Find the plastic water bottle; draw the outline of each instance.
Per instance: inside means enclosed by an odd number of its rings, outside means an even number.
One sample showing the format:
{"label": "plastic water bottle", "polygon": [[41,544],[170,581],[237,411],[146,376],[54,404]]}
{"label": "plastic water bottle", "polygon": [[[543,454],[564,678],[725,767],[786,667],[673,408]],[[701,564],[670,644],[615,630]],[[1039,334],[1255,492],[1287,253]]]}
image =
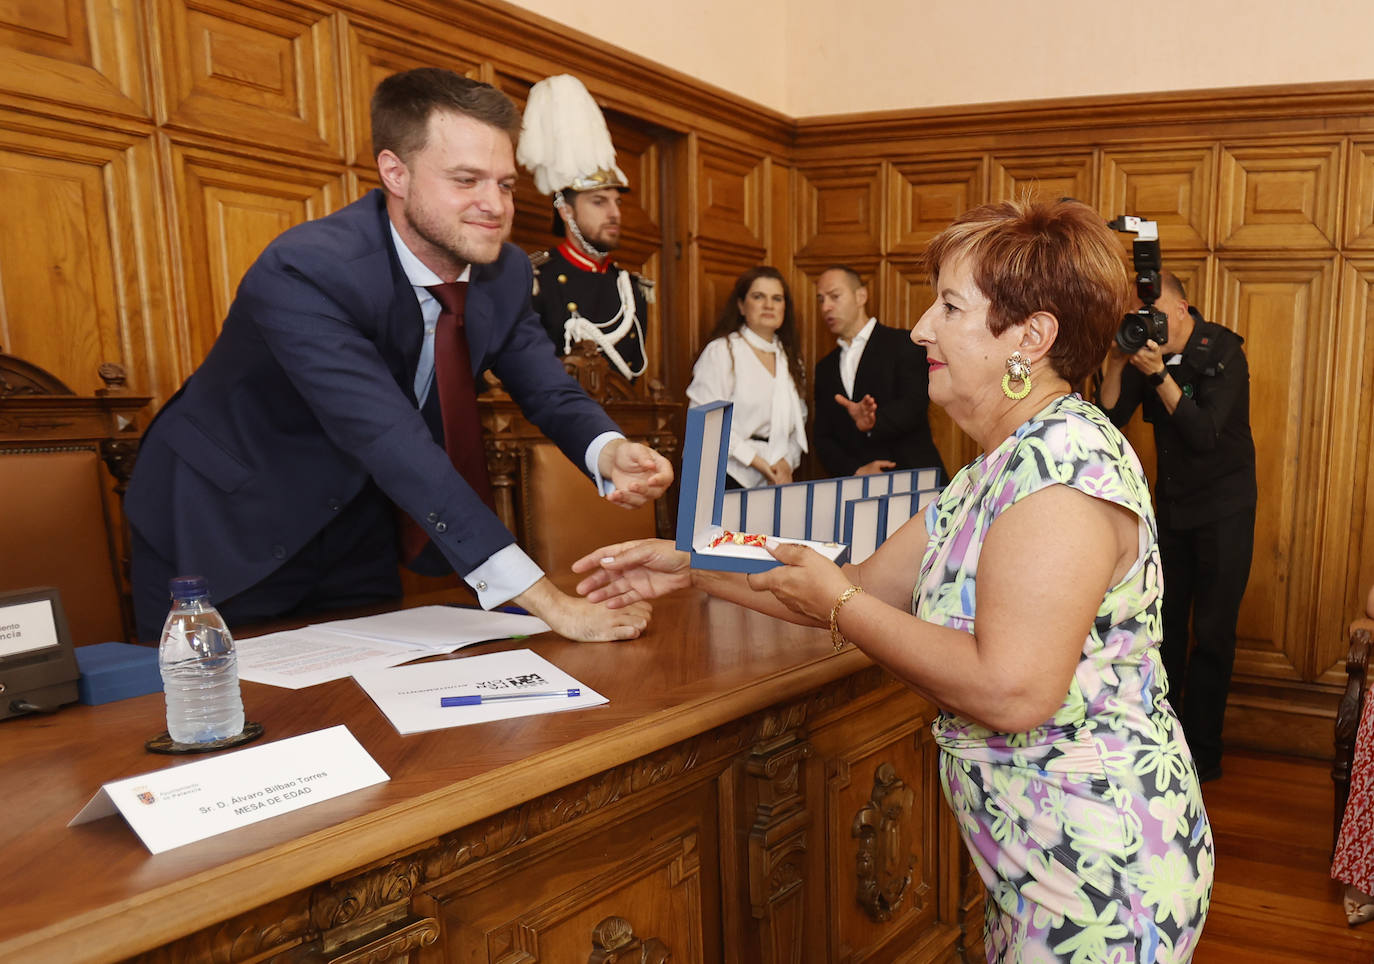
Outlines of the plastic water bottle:
{"label": "plastic water bottle", "polygon": [[201,576],[182,576],[169,581],[173,604],[164,626],[159,648],[159,666],[165,689],[168,732],[173,741],[185,744],[207,743],[235,736],[244,730],[244,716],[237,670],[237,660],[232,637],[222,617],[209,601],[207,581]]}

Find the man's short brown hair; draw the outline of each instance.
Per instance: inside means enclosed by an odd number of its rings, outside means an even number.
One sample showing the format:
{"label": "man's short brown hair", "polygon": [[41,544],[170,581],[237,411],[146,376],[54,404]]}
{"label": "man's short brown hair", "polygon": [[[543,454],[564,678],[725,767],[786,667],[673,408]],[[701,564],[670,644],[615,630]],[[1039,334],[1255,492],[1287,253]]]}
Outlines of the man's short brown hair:
{"label": "man's short brown hair", "polygon": [[1107,353],[1126,310],[1130,289],[1120,242],[1095,209],[1072,199],[1051,200],[1036,198],[986,204],[965,212],[931,242],[926,253],[926,264],[937,291],[940,265],[953,256],[968,255],[974,281],[989,301],[988,328],[995,336],[1041,310],[1057,318],[1060,328],[1048,357],[1054,370],[1073,385],[1096,368]]}
{"label": "man's short brown hair", "polygon": [[388,149],[404,161],[425,147],[430,115],[438,109],[463,115],[506,132],[514,142],[519,133],[521,120],[519,111],[505,94],[491,85],[470,79],[449,70],[437,68],[419,68],[389,76],[378,84],[371,101],[371,126],[374,157]]}

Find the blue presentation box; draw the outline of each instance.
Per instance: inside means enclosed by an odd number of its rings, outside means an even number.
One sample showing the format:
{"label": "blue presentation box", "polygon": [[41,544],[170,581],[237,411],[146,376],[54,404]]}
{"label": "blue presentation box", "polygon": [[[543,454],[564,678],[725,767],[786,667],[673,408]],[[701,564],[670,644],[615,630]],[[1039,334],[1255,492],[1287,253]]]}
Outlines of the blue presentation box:
{"label": "blue presentation box", "polygon": [[162,685],[158,664],[157,648],[117,642],[107,642],[76,647],[74,651],[80,674],[78,689],[80,703],[96,705],[161,691]]}
{"label": "blue presentation box", "polygon": [[[708,544],[725,529],[742,531],[721,523],[724,496],[732,402],[716,402],[687,409],[678,514],[676,547],[691,554],[691,566],[698,569],[741,572],[762,572],[780,565],[765,548],[727,543],[712,547]],[[826,539],[810,539],[804,533],[796,534],[794,525],[786,534],[778,528],[776,504],[779,486],[765,487],[773,511],[759,515],[759,526],[748,529],[753,534],[777,537],[782,541],[806,545],[839,564],[846,560],[846,547],[834,540],[834,525]],[[753,489],[744,492],[753,493],[765,490]]]}

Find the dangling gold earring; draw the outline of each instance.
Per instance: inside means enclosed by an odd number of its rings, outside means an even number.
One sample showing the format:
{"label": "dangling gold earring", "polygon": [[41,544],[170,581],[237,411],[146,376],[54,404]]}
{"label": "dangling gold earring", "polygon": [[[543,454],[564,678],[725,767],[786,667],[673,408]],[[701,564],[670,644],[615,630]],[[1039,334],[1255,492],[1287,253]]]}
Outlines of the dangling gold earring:
{"label": "dangling gold earring", "polygon": [[[1031,370],[1030,366],[1019,351],[1015,351],[1007,360],[1006,365],[1007,370],[1002,379],[1001,385],[1004,395],[1010,400],[1019,400],[1025,398],[1032,389]],[[1013,379],[1021,381],[1023,385],[1019,391],[1013,391],[1009,384]]]}

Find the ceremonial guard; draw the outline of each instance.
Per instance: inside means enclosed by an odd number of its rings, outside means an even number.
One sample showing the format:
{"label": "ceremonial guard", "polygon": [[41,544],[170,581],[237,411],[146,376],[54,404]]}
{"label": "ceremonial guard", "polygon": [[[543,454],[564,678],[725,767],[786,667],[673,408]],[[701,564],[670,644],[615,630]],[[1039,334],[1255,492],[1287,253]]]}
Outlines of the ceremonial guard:
{"label": "ceremonial guard", "polygon": [[553,197],[553,233],[564,240],[555,248],[530,255],[534,270],[533,305],[560,355],[567,354],[579,341],[591,341],[621,375],[632,380],[646,372],[648,356],[644,336],[647,307],[653,300],[653,283],[617,266],[610,258],[621,237],[621,195],[631,189],[618,164],[603,114],[581,82],[571,75],[556,75],[533,85],[524,114],[517,160],[533,174],[538,191]]}

